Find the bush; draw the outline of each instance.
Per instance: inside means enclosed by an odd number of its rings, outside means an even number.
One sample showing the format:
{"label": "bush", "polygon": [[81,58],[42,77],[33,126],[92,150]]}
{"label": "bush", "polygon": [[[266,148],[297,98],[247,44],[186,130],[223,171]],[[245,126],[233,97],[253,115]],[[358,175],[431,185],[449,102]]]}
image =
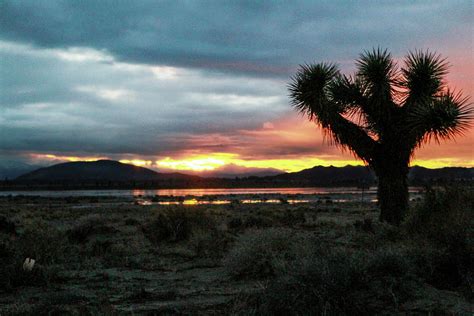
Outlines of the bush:
{"label": "bush", "polygon": [[64,233],[42,221],[38,221],[30,224],[26,226],[24,231],[20,235],[16,243],[16,251],[23,260],[26,258],[34,258],[38,264],[51,264],[59,262],[65,257],[64,254],[67,248],[65,237]]}
{"label": "bush", "polygon": [[337,315],[349,312],[356,314],[364,311],[366,302],[360,300],[358,290],[364,282],[364,272],[360,257],[337,251],[328,253],[315,253],[311,256],[302,258],[290,264],[287,270],[270,283],[257,303],[259,314],[264,314],[311,315]]}
{"label": "bush", "polygon": [[237,217],[233,217],[228,221],[227,225],[229,229],[239,229],[243,227],[244,223],[242,219],[243,218]]}
{"label": "bush", "polygon": [[15,256],[15,248],[11,244],[11,242],[7,239],[0,239],[0,290],[11,290],[11,278],[14,274],[15,264],[16,259]]}
{"label": "bush", "polygon": [[253,230],[241,235],[223,261],[228,273],[237,278],[264,278],[275,275],[278,269],[281,268],[285,261],[289,261],[296,256],[296,247],[302,247],[301,241],[296,241],[297,237],[293,236],[290,230],[273,228],[264,230]]}
{"label": "bush", "polygon": [[297,208],[293,209],[286,209],[280,213],[278,215],[278,221],[282,224],[286,226],[296,226],[294,225],[305,223],[306,218],[305,216],[305,212],[306,208]]}
{"label": "bush", "polygon": [[221,258],[222,256],[228,248],[229,244],[232,242],[233,238],[223,230],[216,228],[210,229],[194,231],[190,241],[191,246],[195,253],[198,257],[213,258]]}
{"label": "bush", "polygon": [[[62,232],[47,224],[41,221],[28,224],[18,238],[2,238],[0,245],[0,288],[8,291],[17,286],[40,285],[47,285],[56,277],[57,272],[54,265],[64,260],[68,256],[64,253],[66,250],[65,237]],[[27,271],[23,270],[23,263],[27,257],[35,260],[35,265],[31,271]]]}
{"label": "bush", "polygon": [[128,218],[124,220],[124,224],[128,226],[136,226],[140,224],[140,221],[134,218]]}
{"label": "bush", "polygon": [[91,256],[102,257],[106,255],[111,249],[113,245],[113,243],[109,240],[95,239],[97,240],[92,241],[89,246],[88,252]]}
{"label": "bush", "polygon": [[249,228],[262,228],[271,227],[273,223],[271,219],[266,216],[260,215],[248,215],[244,223],[244,227]]}
{"label": "bush", "polygon": [[[411,297],[414,278],[412,272],[410,259],[407,259],[404,251],[396,249],[381,249],[375,252],[353,251],[346,249],[329,249],[322,247],[305,247],[293,248],[293,255],[280,257],[279,269],[275,269],[275,278],[270,280],[262,293],[245,298],[245,308],[257,314],[320,315],[355,315],[374,314],[382,306],[386,309],[397,309],[399,304]],[[287,254],[289,248],[278,250]],[[239,298],[239,303],[242,309],[242,298]],[[257,262],[251,262],[248,266]]]}
{"label": "bush", "polygon": [[16,227],[15,223],[11,221],[5,217],[4,216],[0,216],[0,233],[10,234],[12,235],[16,235]]}
{"label": "bush", "polygon": [[367,261],[367,265],[366,269],[370,271],[371,276],[375,278],[383,278],[388,276],[396,278],[401,277],[408,275],[411,271],[410,263],[408,261],[407,254],[400,250],[389,248],[380,249],[369,255]]}
{"label": "bush", "polygon": [[193,233],[193,230],[205,228],[206,229],[214,228],[215,224],[214,220],[209,215],[202,211],[195,209],[191,210],[180,207],[168,208],[161,211],[147,224],[142,225],[142,230],[146,238],[150,240],[152,243],[157,244],[164,241],[177,242],[189,239]]}
{"label": "bush", "polygon": [[449,244],[465,240],[468,234],[472,234],[474,225],[474,193],[470,187],[455,187],[429,188],[425,192],[423,200],[414,207],[410,211],[405,222],[405,226],[409,233],[424,235],[438,242],[445,244]]}
{"label": "bush", "polygon": [[403,240],[404,236],[404,230],[399,227],[389,224],[383,222],[379,222],[375,230],[375,235],[377,239],[381,242],[387,243],[388,242],[397,242]]}
{"label": "bush", "polygon": [[366,218],[362,221],[363,220],[356,220],[354,223],[354,227],[358,230],[360,230],[367,233],[374,233],[374,229],[372,220],[370,218]]}
{"label": "bush", "polygon": [[105,224],[106,220],[100,215],[95,214],[93,215],[84,216],[78,219],[78,223],[68,230],[67,234],[70,241],[77,243],[85,243],[92,235],[97,234],[102,234],[113,233],[117,230]]}
{"label": "bush", "polygon": [[454,187],[433,188],[427,189],[423,200],[412,209],[405,222],[405,227],[412,238],[425,239],[432,243],[442,251],[443,255],[437,257],[434,266],[434,273],[431,283],[439,288],[452,289],[467,283],[472,276],[472,255],[474,247],[473,239],[474,233],[474,195],[470,187]]}

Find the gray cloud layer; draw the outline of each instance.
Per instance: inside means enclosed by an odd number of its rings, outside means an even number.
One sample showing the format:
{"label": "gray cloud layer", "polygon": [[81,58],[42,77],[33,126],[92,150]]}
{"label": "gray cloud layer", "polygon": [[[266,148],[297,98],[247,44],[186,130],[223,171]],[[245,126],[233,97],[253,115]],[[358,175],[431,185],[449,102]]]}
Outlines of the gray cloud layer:
{"label": "gray cloud layer", "polygon": [[262,119],[269,120],[276,118],[287,110],[285,97],[278,94],[284,87],[284,83],[275,80],[226,76],[179,68],[145,66],[115,62],[108,56],[82,50],[44,50],[22,45],[3,43],[0,55],[5,62],[2,66],[2,86],[9,92],[2,96],[2,134],[11,136],[2,139],[1,148],[5,150],[64,151],[151,154],[163,155],[193,145],[180,142],[182,135],[196,134],[225,133],[241,129],[249,129],[259,127]]}
{"label": "gray cloud layer", "polygon": [[204,151],[223,152],[237,150],[247,157],[271,155],[278,156],[325,153],[326,147],[279,143],[259,145],[253,137],[240,131],[260,128],[265,122],[288,116],[291,111],[286,96],[286,81],[299,63],[316,60],[337,60],[344,69],[349,69],[360,51],[376,46],[387,47],[397,56],[403,55],[408,49],[430,47],[445,52],[454,41],[459,49],[468,48],[469,33],[472,29],[473,1],[322,1],[144,1],[83,1],[0,1],[0,156],[14,157],[28,152],[126,155],[149,155],[164,156],[199,148]]}
{"label": "gray cloud layer", "polygon": [[418,47],[427,41],[443,38],[459,25],[469,25],[472,20],[472,1],[318,1],[193,1],[83,1],[3,1],[0,6],[1,28],[0,35],[7,40],[27,42],[44,47],[60,47],[81,46],[107,50],[118,59],[135,63],[158,64],[272,75],[288,75],[290,70],[297,64],[315,59],[339,60],[354,56],[362,50],[378,45],[395,49],[394,53],[404,53],[407,48]]}

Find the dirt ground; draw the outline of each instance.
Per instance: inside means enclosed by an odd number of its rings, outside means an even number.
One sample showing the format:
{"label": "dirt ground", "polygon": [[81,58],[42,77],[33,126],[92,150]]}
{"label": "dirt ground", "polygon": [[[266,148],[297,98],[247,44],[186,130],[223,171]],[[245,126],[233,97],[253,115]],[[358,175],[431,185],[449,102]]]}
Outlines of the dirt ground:
{"label": "dirt ground", "polygon": [[[240,298],[252,296],[264,291],[269,281],[268,277],[236,277],[225,259],[240,237],[250,232],[278,229],[294,234],[304,234],[336,247],[358,249],[378,242],[376,205],[369,203],[311,203],[294,205],[284,204],[249,204],[182,206],[138,205],[125,201],[78,198],[74,200],[56,199],[21,199],[1,198],[0,203],[0,234],[3,245],[0,254],[3,258],[0,294],[0,315],[41,314],[90,314],[201,314],[205,315],[246,314],[245,310],[239,310]],[[472,311],[472,302],[462,291],[441,289],[425,283],[409,299],[402,302],[396,299],[387,306],[381,306],[380,313],[411,314],[421,313],[468,314]],[[32,272],[22,268],[24,258],[36,259]],[[162,225],[161,213],[168,214],[166,226]],[[182,214],[169,219],[173,212]],[[188,218],[183,213],[196,215]],[[186,220],[182,222],[179,216],[185,216]],[[202,222],[200,215],[207,219]]]}

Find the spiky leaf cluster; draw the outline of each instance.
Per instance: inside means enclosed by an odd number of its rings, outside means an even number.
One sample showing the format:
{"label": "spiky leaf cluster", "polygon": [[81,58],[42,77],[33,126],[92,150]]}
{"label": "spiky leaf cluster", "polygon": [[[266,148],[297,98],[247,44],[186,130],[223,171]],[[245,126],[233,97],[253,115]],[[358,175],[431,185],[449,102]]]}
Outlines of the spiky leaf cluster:
{"label": "spiky leaf cluster", "polygon": [[294,107],[322,127],[335,143],[350,150],[367,163],[372,164],[382,152],[393,153],[408,163],[417,147],[431,140],[439,141],[445,139],[451,139],[467,130],[472,118],[472,108],[467,98],[460,93],[449,90],[446,86],[444,79],[447,73],[448,65],[441,56],[428,51],[417,51],[409,53],[404,60],[401,69],[387,50],[375,49],[362,53],[356,63],[356,73],[351,76],[342,75],[336,65],[331,63],[307,64],[300,67],[289,85],[291,102]]}

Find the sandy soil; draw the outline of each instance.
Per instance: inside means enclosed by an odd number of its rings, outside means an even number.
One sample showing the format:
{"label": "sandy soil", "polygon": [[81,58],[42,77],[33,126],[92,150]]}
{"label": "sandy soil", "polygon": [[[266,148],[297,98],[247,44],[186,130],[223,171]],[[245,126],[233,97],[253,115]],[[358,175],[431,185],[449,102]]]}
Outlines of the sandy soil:
{"label": "sandy soil", "polygon": [[[258,293],[265,287],[266,279],[236,279],[223,263],[223,259],[239,237],[250,230],[263,230],[276,227],[312,234],[329,243],[357,248],[359,229],[364,222],[376,222],[377,214],[376,205],[369,203],[349,203],[339,204],[327,203],[291,205],[284,204],[264,205],[145,206],[117,200],[57,199],[33,199],[14,200],[3,198],[0,202],[0,216],[6,222],[14,225],[13,231],[7,224],[0,228],[1,242],[13,244],[17,242],[26,248],[16,250],[14,266],[21,265],[22,256],[36,257],[36,265],[33,271],[15,270],[20,275],[0,292],[0,315],[53,313],[62,314],[214,314],[235,313],[235,298]],[[190,235],[180,240],[150,240],[146,233],[148,225],[163,209],[184,208],[186,212],[203,212],[212,219],[213,230],[220,232],[212,236],[205,228],[193,229]],[[385,312],[403,314],[438,310],[462,314],[471,310],[472,305],[460,292],[437,289],[425,283],[421,294],[396,307],[386,307]],[[24,234],[30,234],[31,228],[38,233],[29,239]],[[57,237],[51,240],[51,226]],[[47,252],[53,256],[46,259]],[[41,276],[34,275],[36,269]]]}

